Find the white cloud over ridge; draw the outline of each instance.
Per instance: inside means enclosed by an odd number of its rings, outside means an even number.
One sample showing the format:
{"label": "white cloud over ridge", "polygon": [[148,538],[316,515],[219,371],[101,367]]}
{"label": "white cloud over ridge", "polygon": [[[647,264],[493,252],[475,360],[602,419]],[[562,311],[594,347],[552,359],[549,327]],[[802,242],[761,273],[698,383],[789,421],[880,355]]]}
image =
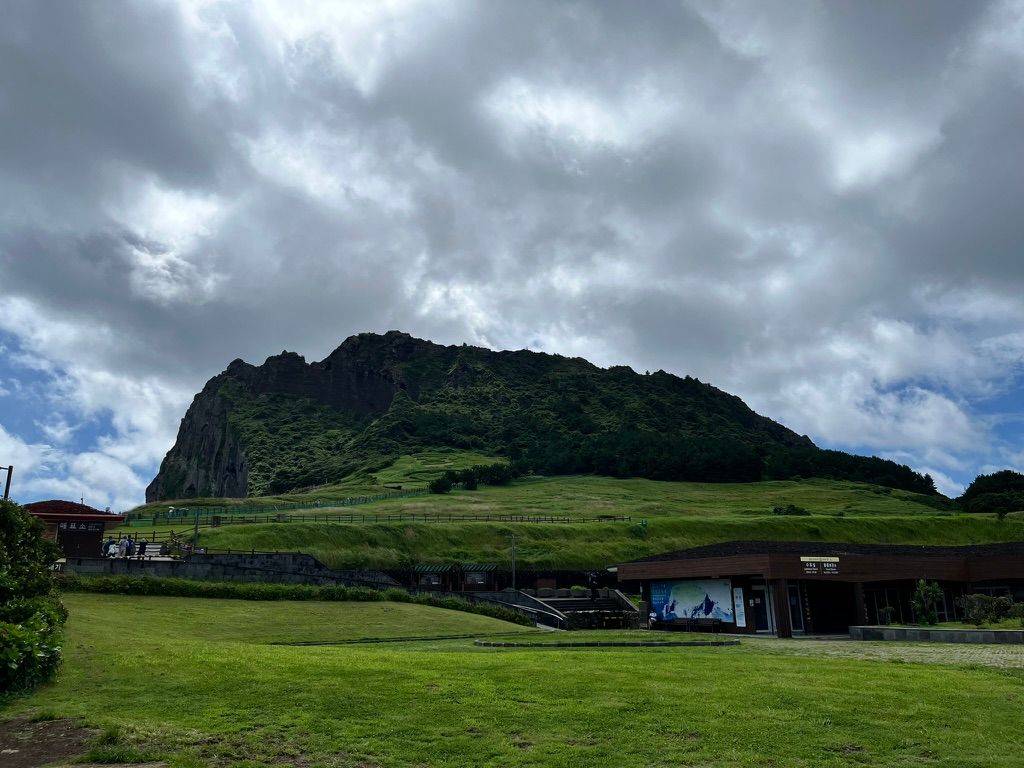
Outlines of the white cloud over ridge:
{"label": "white cloud over ridge", "polygon": [[[14,3],[0,32],[0,69],[17,74],[0,82],[0,329],[17,343],[0,391],[28,415],[16,430],[0,411],[0,448],[24,461],[31,494],[92,495],[123,507],[139,500],[193,393],[236,356],[258,362],[285,347],[319,359],[350,333],[398,328],[439,342],[537,349],[695,376],[742,396],[751,406],[826,445],[878,452],[928,471],[951,493],[984,467],[1020,466],[1020,377],[1024,348],[1024,220],[1017,211],[1024,184],[1024,7],[1018,2],[901,4],[746,2],[551,4],[222,2],[191,0],[138,5]],[[15,397],[33,372],[37,397]]]}

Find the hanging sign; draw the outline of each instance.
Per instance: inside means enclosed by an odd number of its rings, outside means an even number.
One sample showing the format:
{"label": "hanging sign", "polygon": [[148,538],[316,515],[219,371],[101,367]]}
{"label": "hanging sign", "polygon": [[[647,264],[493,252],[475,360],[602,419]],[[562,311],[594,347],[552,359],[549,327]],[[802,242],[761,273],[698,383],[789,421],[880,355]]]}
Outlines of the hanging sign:
{"label": "hanging sign", "polygon": [[801,556],[800,560],[803,567],[803,571],[805,575],[839,575],[839,556]]}

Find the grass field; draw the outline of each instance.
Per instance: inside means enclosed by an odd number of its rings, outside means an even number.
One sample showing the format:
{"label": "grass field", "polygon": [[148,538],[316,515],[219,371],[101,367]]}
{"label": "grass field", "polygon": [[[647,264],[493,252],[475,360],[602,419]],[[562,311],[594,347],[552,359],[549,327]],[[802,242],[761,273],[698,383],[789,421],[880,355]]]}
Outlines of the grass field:
{"label": "grass field", "polygon": [[[794,540],[881,543],[956,544],[1024,540],[1024,519],[1014,514],[1001,522],[992,515],[963,515],[935,508],[932,498],[860,483],[814,480],[735,484],[678,483],[580,476],[520,480],[508,486],[382,501],[341,510],[313,509],[310,513],[351,513],[363,515],[438,515],[454,523],[329,523],[317,522],[261,523],[201,529],[199,544],[219,549],[304,551],[335,567],[399,568],[411,562],[483,562],[503,564],[509,559],[508,533],[516,534],[518,560],[523,568],[596,568],[660,552],[735,539]],[[587,517],[622,515],[632,517],[631,523],[550,524],[459,522],[481,515]],[[395,480],[435,469],[452,455],[405,458],[391,469]],[[155,528],[131,528],[138,534],[176,530],[191,535],[187,520]],[[773,515],[773,507],[793,504],[813,513],[806,516]],[[460,461],[478,461],[481,457],[458,454]]]}
{"label": "grass field", "polygon": [[[999,768],[1019,765],[1024,736],[1019,726],[1024,689],[1021,664],[984,665],[942,649],[915,662],[899,655],[920,645],[751,641],[729,648],[519,650],[476,648],[471,640],[307,647],[268,644],[317,638],[337,640],[384,632],[423,635],[438,631],[494,633],[522,629],[478,617],[406,605],[247,603],[188,599],[70,595],[67,657],[57,683],[8,706],[2,715],[78,716],[106,729],[107,750],[124,757],[170,758],[172,766],[411,767],[415,766],[698,766],[703,768],[885,766],[915,765]],[[529,631],[517,637],[543,637]]]}

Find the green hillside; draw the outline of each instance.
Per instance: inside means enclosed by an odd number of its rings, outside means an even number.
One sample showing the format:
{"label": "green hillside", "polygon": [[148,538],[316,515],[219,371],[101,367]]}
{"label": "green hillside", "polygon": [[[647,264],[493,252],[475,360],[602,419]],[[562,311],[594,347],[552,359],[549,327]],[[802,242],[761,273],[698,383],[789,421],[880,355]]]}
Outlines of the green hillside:
{"label": "green hillside", "polygon": [[[1002,521],[993,515],[964,515],[942,508],[943,501],[934,497],[860,483],[818,480],[723,484],[671,482],[587,476],[520,479],[509,486],[387,500],[345,509],[310,507],[290,513],[296,516],[347,513],[393,518],[388,522],[345,523],[319,521],[233,525],[200,530],[200,544],[211,548],[304,551],[337,568],[401,568],[417,562],[485,562],[509,564],[511,534],[515,535],[519,567],[537,569],[588,569],[671,550],[736,539],[746,539],[938,544],[978,543],[1024,539],[1024,519],[1012,515]],[[628,522],[526,523],[483,520],[488,516],[598,517],[608,515],[630,517]],[[406,457],[386,476],[408,484],[408,472],[416,473],[447,455],[442,453],[430,459]],[[445,522],[417,522],[410,517],[428,515],[442,518]],[[791,507],[806,514],[777,514]],[[187,534],[188,520],[177,524]],[[334,489],[318,489],[324,497]]]}
{"label": "green hillside", "polygon": [[741,482],[808,477],[854,480],[935,495],[933,480],[893,461],[818,449],[809,439],[751,410],[740,398],[691,377],[680,377],[661,371],[641,374],[621,365],[602,369],[585,360],[523,350],[503,353],[469,346],[442,346],[397,332],[352,336],[323,361],[310,363],[294,353],[283,353],[256,367],[237,359],[203,388],[184,417],[175,443],[147,491],[148,501],[204,497],[250,497],[289,493],[327,484],[363,485],[404,455],[443,450],[472,453],[511,462],[516,472],[554,475],[589,473],[611,477],[704,482]]}

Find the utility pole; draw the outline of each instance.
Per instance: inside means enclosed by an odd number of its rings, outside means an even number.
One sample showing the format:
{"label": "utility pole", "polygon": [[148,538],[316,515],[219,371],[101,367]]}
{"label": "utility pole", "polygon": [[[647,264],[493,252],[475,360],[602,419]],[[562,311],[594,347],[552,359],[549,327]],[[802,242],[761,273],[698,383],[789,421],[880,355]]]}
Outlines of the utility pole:
{"label": "utility pole", "polygon": [[511,554],[512,576],[512,587],[513,591],[517,591],[516,586],[516,550],[515,537],[513,533],[507,534],[511,540]]}
{"label": "utility pole", "polygon": [[5,468],[7,473],[3,498],[5,501],[9,499],[9,495],[11,483],[13,472],[13,465],[9,465],[9,466]]}

